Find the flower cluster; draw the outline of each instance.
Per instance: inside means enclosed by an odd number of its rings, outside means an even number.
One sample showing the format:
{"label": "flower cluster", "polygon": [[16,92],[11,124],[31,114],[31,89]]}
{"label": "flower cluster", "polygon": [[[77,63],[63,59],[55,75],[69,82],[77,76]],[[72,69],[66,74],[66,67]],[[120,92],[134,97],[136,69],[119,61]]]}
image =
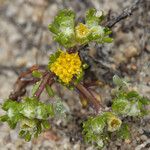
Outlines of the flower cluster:
{"label": "flower cluster", "polygon": [[53,34],[54,32],[54,40],[58,42],[61,46],[62,45],[67,48],[77,45],[88,44],[86,43],[90,42],[107,43],[112,42],[112,38],[108,37],[111,32],[107,27],[104,27],[99,25],[103,19],[104,17],[103,13],[102,11],[98,11],[95,9],[89,9],[86,13],[85,20],[85,24],[81,23],[78,23],[76,27],[75,24],[75,14],[73,11],[64,9],[64,10],[59,11],[53,22],[49,25],[49,29]]}
{"label": "flower cluster", "polygon": [[60,51],[59,56],[53,63],[51,63],[49,67],[51,71],[55,73],[59,78],[60,80],[66,84],[70,84],[69,83],[73,78],[75,76],[79,76],[82,72],[82,66],[81,66],[82,64],[79,56],[78,53],[72,53],[70,54],[66,52]]}
{"label": "flower cluster", "polygon": [[113,115],[110,117],[109,118],[107,122],[108,126],[108,131],[113,132],[119,129],[122,123],[122,122],[119,118],[114,115]]}
{"label": "flower cluster", "polygon": [[108,112],[106,112],[102,114],[95,117],[90,117],[87,121],[83,123],[83,131],[85,139],[85,141],[89,142],[90,143],[95,144],[100,148],[104,146],[104,145],[107,141],[109,137],[108,134],[108,132],[112,132],[120,130],[122,123],[122,122],[114,113]]}
{"label": "flower cluster", "polygon": [[80,41],[78,42],[83,43],[88,42],[87,36],[88,37],[90,35],[91,31],[87,26],[81,23],[80,23],[76,26],[75,30],[77,41]]}

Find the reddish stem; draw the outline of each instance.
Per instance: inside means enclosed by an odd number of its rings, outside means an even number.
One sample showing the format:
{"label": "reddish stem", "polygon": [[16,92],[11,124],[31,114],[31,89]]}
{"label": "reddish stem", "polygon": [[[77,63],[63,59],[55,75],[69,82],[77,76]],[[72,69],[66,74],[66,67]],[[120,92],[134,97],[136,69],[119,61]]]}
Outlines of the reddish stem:
{"label": "reddish stem", "polygon": [[38,89],[35,93],[34,96],[37,98],[39,98],[45,87],[47,83],[50,85],[54,82],[53,81],[54,74],[49,72],[46,72],[45,75],[44,75],[42,80]]}
{"label": "reddish stem", "polygon": [[93,95],[90,91],[91,90],[89,90],[80,83],[77,85],[76,86],[76,87],[79,91],[80,92],[88,99],[86,100],[90,100],[88,101],[93,104],[94,108],[95,108],[97,113],[99,112],[101,106],[99,102]]}

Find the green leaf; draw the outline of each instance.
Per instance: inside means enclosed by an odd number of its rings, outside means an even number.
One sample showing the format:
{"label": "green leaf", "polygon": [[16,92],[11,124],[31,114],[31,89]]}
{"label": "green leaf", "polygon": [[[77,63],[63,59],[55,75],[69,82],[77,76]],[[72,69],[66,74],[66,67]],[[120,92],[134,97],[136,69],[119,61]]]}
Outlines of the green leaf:
{"label": "green leaf", "polygon": [[102,42],[107,43],[112,43],[113,41],[113,39],[109,37],[104,37],[103,39],[102,37]]}
{"label": "green leaf", "polygon": [[103,116],[96,118],[93,120],[93,124],[91,121],[92,124],[91,124],[93,132],[96,133],[100,134],[101,133],[102,133],[105,126],[106,126],[106,122]]}
{"label": "green leaf", "polygon": [[37,138],[38,136],[42,131],[42,124],[43,120],[42,122],[38,122],[34,131],[36,131],[34,133],[34,137]]}
{"label": "green leaf", "polygon": [[74,29],[75,20],[75,16],[74,12],[70,10],[65,9],[60,11],[59,11],[53,22],[49,25],[49,29],[53,34],[54,32],[54,40],[56,40],[59,44],[63,45],[63,46],[68,48],[74,46],[75,44],[75,38],[74,40],[75,36]]}
{"label": "green leaf", "polygon": [[85,69],[89,68],[89,65],[85,63],[82,65],[83,69]]}
{"label": "green leaf", "polygon": [[89,41],[97,41],[97,42],[101,41],[103,36],[104,36],[104,27],[100,26],[95,26],[91,27],[91,33],[89,37]]}
{"label": "green leaf", "polygon": [[21,104],[21,108],[20,113],[26,117],[30,119],[31,119],[35,118],[36,114],[36,108],[38,103],[39,102],[34,99],[30,99],[28,98],[25,100],[26,101]]}
{"label": "green leaf", "polygon": [[49,115],[52,117],[54,116],[54,109],[52,104],[47,104],[46,109]]}
{"label": "green leaf", "polygon": [[45,119],[44,120],[49,118],[49,116],[53,116],[53,112],[54,114],[52,107],[52,105],[50,104],[46,104],[48,105],[41,103],[39,103],[36,109],[36,118],[39,119],[43,119],[41,120]]}
{"label": "green leaf", "polygon": [[29,119],[25,117],[24,118],[23,117],[21,121],[20,119],[20,127],[25,130],[26,130],[36,127],[36,125],[38,122],[38,120],[36,119]]}
{"label": "green leaf", "polygon": [[139,102],[135,100],[134,99],[131,103],[130,111],[129,111],[127,115],[130,116],[134,116],[132,117],[139,116],[141,115],[141,106]]}
{"label": "green leaf", "polygon": [[92,8],[93,9],[89,9],[86,13],[86,16],[85,20],[87,25],[90,27],[99,25],[99,24],[104,18],[103,12],[101,11],[97,11],[96,9]]}
{"label": "green leaf", "polygon": [[43,131],[42,130],[41,122],[38,122],[37,125],[36,131],[37,129],[36,133],[37,131],[37,134],[39,134]]}
{"label": "green leaf", "polygon": [[31,135],[29,131],[28,130],[25,134],[24,139],[25,137],[25,141],[29,142],[31,139]]}
{"label": "green leaf", "polygon": [[118,75],[114,75],[113,78],[113,83],[116,85],[120,87],[125,86],[129,85],[128,84],[125,80],[120,78]]}
{"label": "green leaf", "polygon": [[83,70],[79,73],[81,74],[78,74],[76,78],[74,80],[74,84],[76,85],[82,81],[80,80],[83,80],[84,75],[84,71]]}
{"label": "green leaf", "polygon": [[55,97],[55,103],[53,103],[54,113],[55,111],[55,116],[60,117],[66,117],[65,112],[66,114],[66,110],[62,102],[60,97],[56,96]]}
{"label": "green leaf", "polygon": [[51,127],[49,122],[47,121],[42,121],[42,125],[44,128],[45,129],[49,129]]}
{"label": "green leaf", "polygon": [[138,98],[139,96],[139,94],[135,91],[131,91],[127,93],[126,97],[127,99],[134,98]]}
{"label": "green leaf", "polygon": [[36,78],[41,78],[42,77],[42,73],[40,71],[36,70],[35,70],[33,71],[32,72],[32,76]]}
{"label": "green leaf", "polygon": [[53,54],[50,55],[48,67],[50,67],[50,65],[54,63],[59,56],[61,52],[59,49],[58,51],[57,51]]}
{"label": "green leaf", "polygon": [[108,35],[112,33],[112,31],[107,27],[105,27],[104,30],[105,35]]}
{"label": "green leaf", "polygon": [[121,128],[120,129],[117,133],[118,137],[122,138],[123,139],[130,139],[131,137],[130,130],[128,124],[124,124],[126,123],[122,124]]}
{"label": "green leaf", "polygon": [[19,132],[19,136],[23,138],[25,134],[26,131],[22,130]]}
{"label": "green leaf", "polygon": [[12,130],[13,129],[16,127],[17,123],[18,122],[13,122],[12,120],[8,120],[7,122]]}
{"label": "green leaf", "polygon": [[[106,113],[103,113],[97,116],[93,117],[89,117],[87,121],[83,122],[83,133],[85,142],[92,144],[95,144],[98,148],[102,148],[106,143],[108,138],[108,134],[106,129],[108,116],[112,115],[112,113],[108,112],[104,112]],[[113,115],[114,117],[114,114]]]}
{"label": "green leaf", "polygon": [[120,98],[116,99],[113,101],[112,108],[113,111],[118,114],[127,115],[129,113],[131,106],[130,102],[125,99],[118,99]]}
{"label": "green leaf", "polygon": [[49,96],[52,97],[55,95],[53,90],[47,83],[46,86],[46,90]]}
{"label": "green leaf", "polygon": [[17,102],[9,99],[5,101],[2,106],[2,109],[6,111],[10,108],[12,108],[16,106],[17,104]]}
{"label": "green leaf", "polygon": [[41,81],[36,82],[33,86],[32,91],[32,96],[34,96],[39,87],[41,83]]}
{"label": "green leaf", "polygon": [[48,111],[47,113],[46,106],[44,105],[39,105],[38,107],[37,105],[36,112],[36,118],[39,119],[47,119],[49,116]]}
{"label": "green leaf", "polygon": [[142,97],[138,100],[144,105],[150,105],[150,100],[149,99],[145,97]]}
{"label": "green leaf", "polygon": [[8,116],[9,115],[2,115],[4,116],[0,116],[0,122],[5,122],[9,119]]}

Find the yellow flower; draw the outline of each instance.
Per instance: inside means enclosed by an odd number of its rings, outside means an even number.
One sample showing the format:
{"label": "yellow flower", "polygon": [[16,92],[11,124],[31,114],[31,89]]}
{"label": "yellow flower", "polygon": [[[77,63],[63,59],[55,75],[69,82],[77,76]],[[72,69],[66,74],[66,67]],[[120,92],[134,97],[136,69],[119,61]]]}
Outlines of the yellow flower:
{"label": "yellow flower", "polygon": [[122,121],[118,118],[116,116],[113,116],[109,117],[107,122],[108,124],[108,131],[112,132],[118,130],[120,127],[122,123]]}
{"label": "yellow flower", "polygon": [[[86,42],[88,35],[91,33],[89,28],[85,25],[81,23],[80,23],[76,26],[75,31],[77,40],[80,42]],[[83,40],[84,41],[82,41],[82,40]]]}
{"label": "yellow flower", "polygon": [[60,55],[59,56],[56,60],[55,62],[50,65],[50,70],[56,74],[59,78],[62,81],[67,84],[72,80],[73,76],[78,76],[82,71],[81,65],[82,65],[80,58],[78,54],[79,53],[72,53],[70,54],[66,52],[61,51]]}

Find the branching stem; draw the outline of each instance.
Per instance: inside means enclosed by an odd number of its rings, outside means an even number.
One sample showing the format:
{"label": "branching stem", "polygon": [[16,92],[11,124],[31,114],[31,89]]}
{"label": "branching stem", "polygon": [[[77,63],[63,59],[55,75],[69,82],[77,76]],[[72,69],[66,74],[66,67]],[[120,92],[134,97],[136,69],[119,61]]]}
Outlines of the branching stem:
{"label": "branching stem", "polygon": [[50,72],[47,71],[44,75],[39,87],[37,91],[35,92],[34,96],[37,98],[39,98],[45,87],[47,83],[50,85],[55,81],[53,80],[54,74]]}

